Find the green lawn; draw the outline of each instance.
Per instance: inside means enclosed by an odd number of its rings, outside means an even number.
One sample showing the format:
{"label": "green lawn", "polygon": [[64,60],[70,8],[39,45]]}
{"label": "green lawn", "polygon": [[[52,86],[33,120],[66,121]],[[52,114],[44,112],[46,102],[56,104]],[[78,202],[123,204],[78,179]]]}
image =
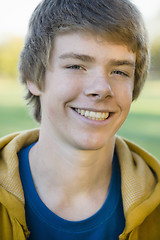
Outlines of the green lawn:
{"label": "green lawn", "polygon": [[[145,86],[140,97],[137,101],[132,104],[131,111],[126,121],[120,130],[119,130],[118,134],[135,142],[145,148],[159,159],[160,159],[160,96],[160,81],[148,81]],[[5,80],[0,79],[0,137],[1,137],[12,132],[33,128],[38,126],[28,113],[28,110],[22,98],[24,92],[20,87],[16,81]]]}
{"label": "green lawn", "polygon": [[160,81],[148,81],[145,86],[138,100],[132,103],[131,111],[126,121],[119,131],[119,135],[120,135],[131,140],[135,142],[147,150],[154,155],[160,160]]}
{"label": "green lawn", "polygon": [[26,106],[25,107],[25,102],[23,99],[24,92],[23,88],[21,88],[16,80],[14,81],[4,80],[0,79],[0,131],[0,137],[13,132],[38,127],[38,125],[32,118],[28,112],[29,112]]}

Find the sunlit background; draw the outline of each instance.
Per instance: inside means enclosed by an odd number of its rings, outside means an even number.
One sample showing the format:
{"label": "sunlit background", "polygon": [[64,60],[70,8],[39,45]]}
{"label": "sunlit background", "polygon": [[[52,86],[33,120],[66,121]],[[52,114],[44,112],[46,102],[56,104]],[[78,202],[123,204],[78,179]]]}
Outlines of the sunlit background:
{"label": "sunlit background", "polygon": [[[23,89],[19,85],[17,78],[18,74],[17,69],[18,56],[23,45],[24,39],[27,29],[29,19],[31,14],[39,2],[39,0],[29,0],[25,1],[21,0],[0,0],[0,137],[15,131],[32,128],[38,126],[29,115],[22,97],[24,93]],[[119,132],[119,134],[136,142],[160,159],[160,79],[160,0],[144,1],[146,0],[132,0],[140,9],[144,17],[150,37],[151,53],[151,59],[152,61],[150,74],[147,81],[141,96],[133,105],[131,109],[131,112],[125,124]]]}
{"label": "sunlit background", "polygon": [[[6,37],[19,35],[20,36],[24,36],[27,30],[28,21],[30,16],[32,12],[40,1],[38,0],[29,0],[25,1],[21,0],[13,0],[15,1],[9,0],[0,0],[0,38],[5,40]],[[144,17],[150,28],[150,29],[152,33],[153,28],[155,28],[155,33],[158,32],[158,28],[159,28],[160,31],[160,23],[158,27],[157,18],[160,18],[160,1],[158,0],[147,1],[143,0],[133,0],[133,1],[139,8],[144,16]],[[156,25],[151,23],[155,23],[156,21]]]}

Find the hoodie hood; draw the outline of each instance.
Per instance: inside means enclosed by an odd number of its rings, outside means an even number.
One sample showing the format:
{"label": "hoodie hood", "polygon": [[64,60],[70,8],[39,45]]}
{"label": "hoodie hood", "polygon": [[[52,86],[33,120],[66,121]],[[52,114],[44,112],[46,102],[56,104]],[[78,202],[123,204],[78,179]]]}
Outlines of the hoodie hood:
{"label": "hoodie hood", "polygon": [[124,212],[126,220],[126,226],[122,236],[126,235],[142,223],[160,204],[160,162],[154,157],[143,149],[131,142],[121,138],[117,137],[116,140],[116,147],[119,159],[121,171],[121,180],[122,182],[121,187],[123,202]]}
{"label": "hoodie hood", "polygon": [[[16,133],[5,137],[0,140],[0,203],[3,207],[3,214],[1,217],[5,218],[4,225],[0,231],[0,239],[22,240],[29,236],[29,232],[26,224],[25,215],[24,200],[24,196],[21,182],[19,174],[19,164],[17,154],[20,150],[22,148],[30,144],[38,139],[39,133],[38,129],[33,131],[28,131],[21,133]],[[7,221],[7,217],[10,219]]]}

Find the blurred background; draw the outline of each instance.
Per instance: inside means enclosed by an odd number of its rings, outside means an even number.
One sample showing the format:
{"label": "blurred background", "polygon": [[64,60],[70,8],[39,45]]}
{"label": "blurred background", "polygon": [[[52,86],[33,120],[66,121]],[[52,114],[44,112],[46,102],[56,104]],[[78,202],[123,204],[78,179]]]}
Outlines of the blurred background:
{"label": "blurred background", "polygon": [[[25,1],[19,0],[0,0],[0,78],[0,137],[13,132],[38,127],[38,124],[34,121],[29,113],[29,109],[27,108],[23,99],[24,94],[24,90],[20,85],[18,81],[18,76],[17,65],[20,52],[23,46],[25,35],[27,31],[28,22],[31,14],[39,2],[39,0],[29,0]],[[123,127],[119,130],[118,134],[135,142],[147,150],[154,155],[160,160],[160,1],[158,0],[147,1],[141,0],[132,0],[140,9],[144,17],[150,37],[151,53],[151,70],[141,95],[138,100],[132,104],[131,111]]]}

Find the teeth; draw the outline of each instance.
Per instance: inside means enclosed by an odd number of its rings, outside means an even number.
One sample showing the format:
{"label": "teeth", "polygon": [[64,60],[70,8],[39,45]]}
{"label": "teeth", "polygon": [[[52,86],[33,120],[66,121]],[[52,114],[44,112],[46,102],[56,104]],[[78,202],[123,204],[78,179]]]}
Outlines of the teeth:
{"label": "teeth", "polygon": [[109,116],[109,112],[105,113],[106,112],[96,112],[85,110],[87,111],[79,109],[75,109],[75,111],[79,113],[81,115],[86,117],[87,118],[94,120],[98,120],[102,121],[108,118]]}
{"label": "teeth", "polygon": [[90,117],[90,112],[89,111],[85,111],[85,117]]}

